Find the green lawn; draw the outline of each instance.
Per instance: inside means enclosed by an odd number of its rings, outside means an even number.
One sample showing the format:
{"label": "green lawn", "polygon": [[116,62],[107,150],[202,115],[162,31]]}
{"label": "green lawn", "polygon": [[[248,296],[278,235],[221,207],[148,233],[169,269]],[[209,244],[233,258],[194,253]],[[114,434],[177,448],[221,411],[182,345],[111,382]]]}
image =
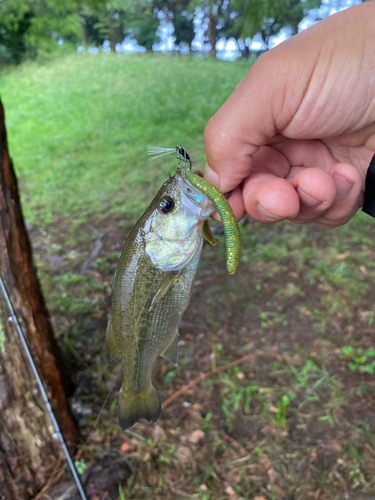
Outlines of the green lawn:
{"label": "green lawn", "polygon": [[230,94],[246,73],[250,64],[241,61],[233,63],[164,55],[103,55],[73,55],[42,65],[34,63],[25,64],[14,70],[0,73],[0,94],[5,107],[11,153],[20,179],[27,221],[33,224],[53,221],[55,215],[71,216],[79,222],[87,212],[98,212],[105,216],[114,208],[116,213],[133,214],[138,212],[165,178],[172,163],[159,160],[151,161],[147,155],[147,145],[172,147],[178,144],[184,145],[198,165],[204,165],[203,131],[207,121]]}

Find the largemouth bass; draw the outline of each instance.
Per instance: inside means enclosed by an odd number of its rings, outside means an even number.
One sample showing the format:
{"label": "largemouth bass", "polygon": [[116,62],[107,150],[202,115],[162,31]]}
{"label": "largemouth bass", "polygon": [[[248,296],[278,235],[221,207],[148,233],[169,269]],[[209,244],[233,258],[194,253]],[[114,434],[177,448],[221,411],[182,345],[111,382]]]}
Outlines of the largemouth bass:
{"label": "largemouth bass", "polygon": [[[107,355],[112,361],[117,355],[121,355],[123,372],[118,411],[120,427],[125,430],[142,418],[155,423],[159,418],[161,409],[160,398],[151,381],[152,369],[157,358],[160,354],[176,365],[178,358],[178,326],[182,316],[190,301],[193,283],[203,243],[203,229],[204,223],[215,209],[209,198],[187,180],[184,168],[178,168],[177,173],[165,183],[131,231],[119,261],[114,281],[111,313],[106,335]],[[213,242],[206,222],[205,229],[208,239]]]}

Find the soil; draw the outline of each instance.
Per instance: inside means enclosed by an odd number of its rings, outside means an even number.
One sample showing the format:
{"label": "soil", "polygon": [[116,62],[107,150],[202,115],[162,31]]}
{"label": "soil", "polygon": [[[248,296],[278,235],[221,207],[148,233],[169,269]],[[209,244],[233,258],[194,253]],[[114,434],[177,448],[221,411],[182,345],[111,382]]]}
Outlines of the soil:
{"label": "soil", "polygon": [[[354,370],[347,368],[354,358],[343,355],[342,347],[350,345],[360,354],[374,347],[375,329],[372,320],[375,279],[372,269],[371,226],[357,226],[354,232],[326,231],[311,226],[305,231],[288,223],[269,226],[246,220],[241,229],[246,250],[238,272],[233,277],[226,274],[221,225],[215,226],[220,248],[205,244],[189,307],[180,326],[179,368],[175,368],[161,357],[157,362],[152,381],[164,401],[202,374],[252,353],[270,353],[271,357],[257,356],[208,378],[170,403],[163,411],[158,424],[138,423],[126,434],[118,428],[115,402],[121,381],[120,364],[108,365],[105,357],[104,336],[110,305],[111,283],[118,259],[129,232],[129,224],[111,218],[97,223],[93,219],[68,238],[71,222],[64,220],[45,230],[29,228],[56,334],[74,375],[76,390],[71,401],[83,438],[76,460],[88,466],[84,481],[88,499],[209,499],[294,500],[375,499],[375,375],[360,370],[364,362],[358,362]],[[40,498],[67,499],[70,486],[66,481],[55,492],[52,488]],[[362,241],[353,241],[353,233],[361,235]]]}

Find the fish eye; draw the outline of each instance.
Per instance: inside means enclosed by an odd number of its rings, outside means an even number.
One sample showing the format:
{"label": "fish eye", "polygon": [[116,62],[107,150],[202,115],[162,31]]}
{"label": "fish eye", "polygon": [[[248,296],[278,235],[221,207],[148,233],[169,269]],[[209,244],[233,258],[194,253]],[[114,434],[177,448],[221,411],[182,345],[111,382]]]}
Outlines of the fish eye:
{"label": "fish eye", "polygon": [[174,199],[169,196],[165,196],[161,201],[159,205],[159,207],[160,211],[164,214],[168,214],[169,213],[174,209],[175,205]]}

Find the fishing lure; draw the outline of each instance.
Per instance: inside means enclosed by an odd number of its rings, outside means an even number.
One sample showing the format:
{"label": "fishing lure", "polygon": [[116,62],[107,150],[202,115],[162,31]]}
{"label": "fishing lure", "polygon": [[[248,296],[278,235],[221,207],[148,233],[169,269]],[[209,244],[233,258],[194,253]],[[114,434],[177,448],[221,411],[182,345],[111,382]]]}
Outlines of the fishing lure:
{"label": "fishing lure", "polygon": [[[184,170],[186,179],[194,186],[206,195],[210,200],[219,214],[223,225],[225,237],[226,251],[226,257],[228,273],[232,275],[236,272],[239,263],[241,242],[238,224],[231,207],[223,194],[213,185],[192,171],[192,163],[190,157],[184,148],[179,146],[175,148],[162,148],[148,147],[149,155],[153,155],[155,159],[176,151],[179,162],[179,167]],[[183,161],[185,165],[181,166],[179,161]]]}

